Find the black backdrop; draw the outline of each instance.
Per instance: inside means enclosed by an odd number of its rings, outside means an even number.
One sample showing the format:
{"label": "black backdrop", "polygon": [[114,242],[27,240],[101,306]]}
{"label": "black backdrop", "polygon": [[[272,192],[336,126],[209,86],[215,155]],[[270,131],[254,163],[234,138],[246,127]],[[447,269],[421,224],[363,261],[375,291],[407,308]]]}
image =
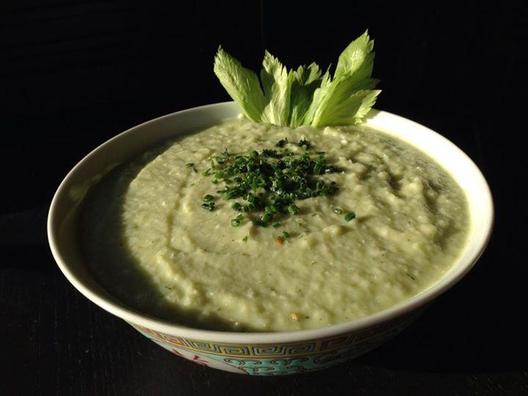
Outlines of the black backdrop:
{"label": "black backdrop", "polygon": [[[527,8],[522,2],[409,3],[364,1],[328,2],[231,1],[226,3],[207,1],[168,2],[57,0],[4,1],[0,6],[0,125],[3,153],[0,157],[3,189],[0,210],[0,245],[5,254],[0,267],[0,336],[10,340],[0,359],[7,370],[0,371],[0,382],[15,390],[31,392],[95,393],[197,391],[228,384],[233,392],[249,389],[279,394],[354,389],[361,393],[481,393],[528,394],[528,369],[524,322],[527,278],[525,244],[527,220],[523,112],[526,101],[524,83],[527,22]],[[228,99],[212,72],[212,59],[219,43],[250,67],[257,67],[266,48],[289,66],[316,61],[323,66],[332,63],[346,44],[367,28],[376,42],[375,76],[381,79],[382,94],[376,106],[418,121],[449,137],[476,161],[492,186],[497,212],[495,232],[488,251],[468,277],[433,306],[416,325],[384,347],[352,363],[309,377],[263,381],[235,377],[189,365],[144,342],[127,328],[83,299],[60,275],[47,250],[44,229],[45,213],[53,192],[64,175],[82,155],[116,133],[145,120],[180,109]],[[132,364],[144,365],[149,371],[149,380],[134,377],[126,368]],[[94,326],[88,338],[85,326]]]}

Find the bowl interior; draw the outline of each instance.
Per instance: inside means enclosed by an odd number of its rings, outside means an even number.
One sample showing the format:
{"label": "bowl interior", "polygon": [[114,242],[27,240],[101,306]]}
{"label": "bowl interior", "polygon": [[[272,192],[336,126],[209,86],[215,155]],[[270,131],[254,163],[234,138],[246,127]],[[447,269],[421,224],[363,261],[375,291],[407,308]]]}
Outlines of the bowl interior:
{"label": "bowl interior", "polygon": [[184,134],[203,129],[226,118],[237,116],[239,112],[237,107],[228,105],[221,106],[215,105],[208,105],[171,114],[146,122],[117,135],[95,149],[83,158],[68,174],[59,187],[52,202],[48,218],[48,237],[52,251],[61,269],[71,283],[86,296],[91,299],[98,296],[116,303],[124,308],[129,309],[118,301],[96,282],[84,262],[77,245],[77,217],[80,204],[89,188],[96,183],[108,172],[117,165],[131,159],[140,154],[150,147],[177,134]]}
{"label": "bowl interior", "polygon": [[408,142],[427,154],[446,169],[466,193],[469,205],[470,225],[467,243],[453,267],[436,283],[416,296],[402,303],[363,319],[318,329],[278,333],[244,333],[222,332],[192,329],[162,321],[131,309],[105,291],[92,277],[78,250],[76,236],[79,205],[88,189],[114,166],[130,159],[169,137],[203,129],[226,118],[233,117],[239,114],[238,106],[231,102],[199,107],[167,115],[139,125],[110,139],[83,158],[69,173],[59,187],[52,201],[48,218],[48,236],[51,249],[57,263],[70,282],[85,296],[104,309],[134,324],[171,334],[198,339],[226,342],[255,342],[294,341],[329,336],[373,325],[419,308],[454,284],[471,268],[484,249],[489,237],[493,220],[493,208],[491,196],[487,183],[477,167],[462,151],[442,136],[419,124],[387,112],[373,111],[366,125]]}
{"label": "bowl interior", "polygon": [[483,175],[471,159],[455,145],[443,136],[422,125],[399,116],[385,112],[379,112],[369,120],[368,125],[387,134],[404,140],[424,152],[443,167],[453,178],[466,194],[470,219],[470,228],[468,233],[467,242],[457,261],[445,275],[432,288],[442,287],[454,281],[454,276],[457,280],[467,272],[481,255],[490,237],[493,221],[493,206],[490,189]]}

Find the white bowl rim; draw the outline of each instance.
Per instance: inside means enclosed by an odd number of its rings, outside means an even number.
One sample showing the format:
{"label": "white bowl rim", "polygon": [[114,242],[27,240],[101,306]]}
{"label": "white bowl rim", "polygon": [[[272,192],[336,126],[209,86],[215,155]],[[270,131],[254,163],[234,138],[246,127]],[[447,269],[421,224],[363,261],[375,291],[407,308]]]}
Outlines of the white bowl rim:
{"label": "white bowl rim", "polygon": [[473,168],[472,172],[480,184],[485,210],[482,214],[486,226],[478,242],[479,249],[456,271],[447,274],[424,292],[391,307],[363,318],[315,329],[272,332],[240,332],[207,330],[187,327],[153,317],[125,305],[116,299],[111,300],[85,285],[70,268],[60,253],[58,237],[58,232],[54,226],[58,200],[64,194],[67,182],[91,155],[105,145],[123,135],[152,123],[192,111],[213,109],[224,106],[237,106],[232,102],[221,102],[186,109],[158,117],[132,127],[104,142],[89,153],[74,166],[62,181],[54,195],[48,212],[47,231],[50,248],[53,256],[63,274],[78,291],[98,306],[131,324],[169,335],[196,340],[238,344],[268,344],[297,342],[325,338],[360,330],[382,324],[416,310],[431,301],[454,285],[470,271],[484,251],[490,239],[494,221],[494,212],[492,196],[488,185],[480,170],[468,156],[449,140],[436,132],[418,123],[386,111],[374,110],[372,114],[386,116],[418,126],[444,141],[457,155],[465,157],[468,166]]}

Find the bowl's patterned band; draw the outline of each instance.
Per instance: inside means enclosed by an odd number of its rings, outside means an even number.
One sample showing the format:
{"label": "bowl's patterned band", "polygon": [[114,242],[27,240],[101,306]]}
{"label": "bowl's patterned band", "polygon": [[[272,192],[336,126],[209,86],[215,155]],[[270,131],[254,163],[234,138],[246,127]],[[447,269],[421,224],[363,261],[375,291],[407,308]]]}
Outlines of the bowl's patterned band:
{"label": "bowl's patterned band", "polygon": [[268,344],[230,344],[196,340],[169,335],[133,324],[131,325],[141,333],[163,347],[176,354],[200,364],[235,372],[257,375],[278,375],[317,370],[327,367],[360,355],[378,346],[388,339],[395,335],[408,325],[415,315],[411,315],[362,330],[327,338],[299,342]]}

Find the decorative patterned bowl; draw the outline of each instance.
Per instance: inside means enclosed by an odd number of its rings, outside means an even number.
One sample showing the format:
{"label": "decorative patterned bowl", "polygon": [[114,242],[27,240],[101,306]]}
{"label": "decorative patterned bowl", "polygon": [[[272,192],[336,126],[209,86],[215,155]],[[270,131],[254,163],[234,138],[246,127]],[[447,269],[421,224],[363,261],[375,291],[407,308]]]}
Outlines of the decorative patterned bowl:
{"label": "decorative patterned bowl", "polygon": [[65,276],[83,295],[107,311],[123,319],[147,337],[175,354],[200,364],[232,372],[256,375],[279,375],[318,370],[360,355],[378,346],[407,326],[427,304],[462,278],[471,268],[484,250],[491,233],[493,218],[493,204],[487,183],[475,164],[458,148],[440,135],[414,122],[383,111],[373,111],[366,124],[409,142],[430,156],[447,170],[464,190],[468,198],[471,223],[467,244],[451,269],[435,284],[418,295],[386,310],[362,319],[313,330],[266,333],[246,333],[211,331],[189,328],[160,320],[130,308],[110,294],[95,281],[79,252],[76,235],[79,204],[90,186],[116,164],[132,158],[158,142],[175,135],[199,130],[239,113],[237,106],[230,102],[199,107],[167,115],[142,124],[116,136],[92,151],[73,168],[60,185],[51,204],[48,220],[49,243],[54,257]]}

